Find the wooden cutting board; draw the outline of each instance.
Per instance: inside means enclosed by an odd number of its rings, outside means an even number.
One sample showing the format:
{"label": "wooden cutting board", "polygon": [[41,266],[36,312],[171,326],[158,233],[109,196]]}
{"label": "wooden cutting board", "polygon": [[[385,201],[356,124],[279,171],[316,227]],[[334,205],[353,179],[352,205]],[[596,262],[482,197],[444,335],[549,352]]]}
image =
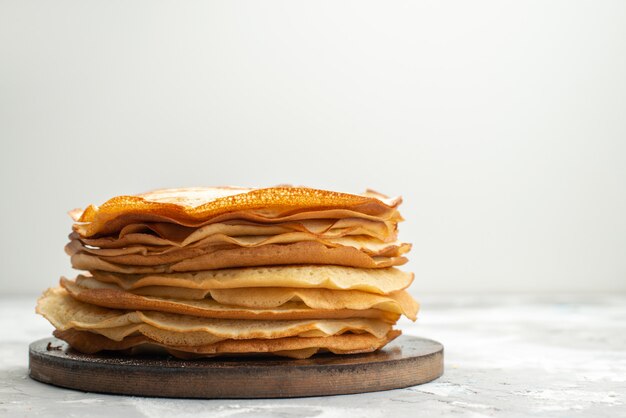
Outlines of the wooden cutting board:
{"label": "wooden cutting board", "polygon": [[29,374],[33,379],[53,385],[85,391],[130,395],[191,398],[275,398],[348,394],[396,389],[426,383],[443,375],[443,346],[436,341],[410,336],[401,336],[389,344],[384,349],[374,353],[347,355],[320,354],[304,360],[297,360],[274,357],[213,358],[196,360],[182,360],[170,357],[151,355],[128,357],[113,353],[83,354],[73,350],[64,342],[55,338],[47,338],[31,343],[29,350]]}

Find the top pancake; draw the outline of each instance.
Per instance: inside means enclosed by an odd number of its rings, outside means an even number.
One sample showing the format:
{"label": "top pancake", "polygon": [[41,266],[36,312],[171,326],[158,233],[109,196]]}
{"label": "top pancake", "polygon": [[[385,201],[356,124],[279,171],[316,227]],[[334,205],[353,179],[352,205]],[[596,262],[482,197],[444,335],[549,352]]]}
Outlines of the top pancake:
{"label": "top pancake", "polygon": [[82,237],[93,237],[113,234],[128,225],[144,222],[166,222],[193,227],[235,219],[241,219],[261,223],[270,223],[302,220],[307,219],[324,219],[359,218],[373,220],[398,222],[402,219],[397,210],[397,206],[401,203],[401,198],[390,199],[371,191],[357,195],[300,187],[279,187],[256,189],[222,187],[220,188],[198,188],[164,189],[136,196],[120,196],[112,198],[100,206],[89,205],[84,211],[76,210],[70,213],[76,222],[72,228]]}

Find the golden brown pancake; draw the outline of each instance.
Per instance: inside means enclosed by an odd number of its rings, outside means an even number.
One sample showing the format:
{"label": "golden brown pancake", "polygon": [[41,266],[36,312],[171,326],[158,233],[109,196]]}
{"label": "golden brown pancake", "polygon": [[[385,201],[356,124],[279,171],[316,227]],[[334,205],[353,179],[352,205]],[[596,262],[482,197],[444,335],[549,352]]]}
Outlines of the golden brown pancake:
{"label": "golden brown pancake", "polygon": [[405,256],[412,246],[397,240],[397,223],[403,220],[398,210],[401,198],[390,198],[372,191],[357,195],[302,187],[278,186],[261,189],[229,187],[164,189],[134,196],[117,196],[98,206],[90,205],[84,210],[77,209],[70,213],[75,222],[66,249],[73,267],[91,273],[72,280],[61,278],[61,287],[50,289],[39,299],[36,310],[56,327],[54,334],[79,351],[121,350],[129,355],[147,349],[159,349],[182,358],[201,356],[272,354],[302,359],[323,351],[342,354],[376,351],[400,334],[392,328],[402,314],[415,321],[419,305],[405,290],[413,280],[413,275],[394,268],[407,262]]}
{"label": "golden brown pancake", "polygon": [[401,203],[401,198],[389,199],[373,192],[367,192],[362,195],[355,195],[301,187],[276,187],[263,189],[221,188],[202,188],[166,189],[135,196],[119,196],[109,200],[99,207],[91,205],[83,211],[73,211],[72,214],[77,221],[73,229],[83,237],[90,237],[98,235],[107,235],[120,230],[126,225],[143,222],[167,222],[181,225],[198,227],[209,223],[237,219],[266,223],[308,219],[346,218],[350,217],[374,220],[387,220],[398,221],[402,219],[395,208]]}

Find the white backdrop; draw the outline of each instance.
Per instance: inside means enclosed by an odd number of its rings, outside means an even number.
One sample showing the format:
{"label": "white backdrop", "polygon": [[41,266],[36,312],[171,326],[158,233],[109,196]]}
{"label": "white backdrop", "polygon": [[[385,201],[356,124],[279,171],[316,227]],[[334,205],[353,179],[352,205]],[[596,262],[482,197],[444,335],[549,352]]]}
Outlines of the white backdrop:
{"label": "white backdrop", "polygon": [[121,194],[168,186],[233,184],[251,186],[291,183],[357,192],[368,187],[405,198],[401,236],[415,244],[409,268],[416,272],[415,292],[551,291],[626,291],[626,1],[222,1],[46,1],[0,0],[0,130],[2,290],[6,293],[38,292],[72,271],[63,249],[71,225],[65,211]]}

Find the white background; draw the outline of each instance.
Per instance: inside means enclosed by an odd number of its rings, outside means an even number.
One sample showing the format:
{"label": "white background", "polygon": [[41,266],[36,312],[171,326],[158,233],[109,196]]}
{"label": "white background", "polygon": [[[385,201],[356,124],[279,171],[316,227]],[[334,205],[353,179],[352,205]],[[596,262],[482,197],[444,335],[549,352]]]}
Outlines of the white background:
{"label": "white background", "polygon": [[626,290],[626,7],[625,1],[179,1],[44,1],[0,0],[1,281],[3,293],[39,292],[72,271],[63,249],[71,223],[65,211],[117,195],[170,186],[231,184],[257,186],[292,183],[356,192],[370,187],[388,194],[404,196],[402,238],[415,244],[408,267],[416,273],[413,292],[580,292]]}

